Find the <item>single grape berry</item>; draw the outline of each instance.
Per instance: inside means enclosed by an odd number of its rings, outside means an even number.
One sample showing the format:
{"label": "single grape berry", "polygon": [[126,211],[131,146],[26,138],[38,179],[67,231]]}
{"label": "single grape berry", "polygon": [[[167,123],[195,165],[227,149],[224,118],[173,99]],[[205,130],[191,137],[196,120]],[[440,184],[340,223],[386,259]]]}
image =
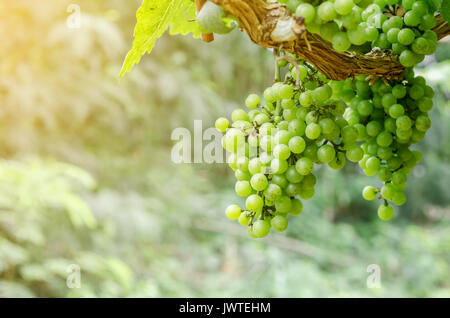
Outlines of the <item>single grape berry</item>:
{"label": "single grape berry", "polygon": [[378,215],[381,220],[386,221],[390,220],[393,217],[394,211],[392,207],[388,205],[383,205],[380,205],[378,209]]}
{"label": "single grape berry", "polygon": [[368,201],[373,200],[376,198],[378,192],[377,191],[375,187],[371,186],[367,186],[363,189],[362,194],[363,198]]}

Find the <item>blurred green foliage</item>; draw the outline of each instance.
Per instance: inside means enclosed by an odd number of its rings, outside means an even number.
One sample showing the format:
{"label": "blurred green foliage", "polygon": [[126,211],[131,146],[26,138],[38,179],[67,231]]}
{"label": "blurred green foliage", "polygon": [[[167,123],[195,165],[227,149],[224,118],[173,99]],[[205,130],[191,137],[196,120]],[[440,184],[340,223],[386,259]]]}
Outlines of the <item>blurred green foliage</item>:
{"label": "blurred green foliage", "polygon": [[[361,188],[371,180],[354,167],[338,172],[323,168],[318,171],[319,179],[315,198],[305,203],[304,213],[291,221],[287,233],[256,241],[247,238],[246,230],[224,219],[223,209],[231,202],[241,202],[234,193],[232,173],[225,164],[173,164],[170,160],[172,130],[177,127],[192,127],[194,119],[202,119],[204,128],[212,126],[216,117],[226,115],[240,105],[249,92],[259,92],[272,81],[272,54],[255,45],[237,31],[206,44],[188,37],[163,37],[133,72],[119,81],[118,76],[123,58],[131,43],[138,1],[79,1],[83,25],[78,29],[68,29],[66,24],[68,0],[49,0],[36,5],[30,0],[22,0],[0,5],[0,11],[8,13],[0,22],[2,58],[0,62],[0,155],[0,297],[268,297],[393,296],[450,297],[450,199],[449,195],[450,163],[450,77],[449,44],[445,43],[417,69],[436,88],[435,109],[431,112],[433,126],[419,146],[425,157],[407,183],[408,203],[397,210],[392,222],[381,222],[376,215],[376,204],[361,199]],[[381,267],[381,289],[367,288],[368,267],[372,263]],[[81,288],[68,288],[66,283],[71,263],[81,267]]]}

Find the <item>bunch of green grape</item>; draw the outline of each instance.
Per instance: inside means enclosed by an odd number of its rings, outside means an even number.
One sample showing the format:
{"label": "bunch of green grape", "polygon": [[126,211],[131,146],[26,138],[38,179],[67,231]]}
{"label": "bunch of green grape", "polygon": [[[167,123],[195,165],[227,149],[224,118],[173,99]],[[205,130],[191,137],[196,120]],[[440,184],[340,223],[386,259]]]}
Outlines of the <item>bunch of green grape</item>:
{"label": "bunch of green grape", "polygon": [[[384,49],[390,49],[399,56],[400,63],[406,67],[410,67],[422,61],[425,55],[431,54],[436,50],[437,34],[431,30],[436,26],[436,19],[434,15],[436,6],[432,7],[427,1],[405,0],[335,0],[333,1],[311,1],[305,2],[297,1],[293,3],[299,3],[295,10],[296,15],[304,17],[307,29],[312,33],[318,34],[325,40],[331,42],[334,49],[340,52],[351,50],[359,52],[366,53],[375,48]],[[288,4],[292,9],[292,1]]]}
{"label": "bunch of green grape", "polygon": [[424,78],[420,76],[414,77],[413,69],[406,69],[404,73],[404,81],[392,81],[390,85],[379,79],[370,86],[364,75],[344,82],[333,82],[336,94],[350,103],[343,116],[349,125],[354,128],[353,133],[355,139],[361,144],[364,154],[358,164],[367,176],[376,175],[383,182],[383,186],[379,188],[367,185],[363,190],[363,197],[368,200],[372,200],[378,197],[384,200],[378,211],[380,218],[384,220],[390,219],[394,212],[392,207],[388,205],[388,200],[396,205],[402,205],[407,201],[404,192],[407,177],[411,172],[413,167],[419,163],[422,157],[420,151],[410,149],[412,145],[422,140],[432,123],[427,113],[433,108],[433,89],[427,85]]}
{"label": "bunch of green grape", "polygon": [[[332,96],[333,91],[325,77],[308,64],[304,63],[288,73],[284,82],[278,82],[264,91],[262,104],[259,95],[252,94],[247,97],[245,103],[249,110],[236,109],[231,113],[232,124],[225,118],[219,118],[216,122],[216,128],[225,134],[222,140],[223,147],[231,154],[228,159],[229,166],[234,170],[236,179],[235,190],[238,196],[246,197],[245,207],[230,205],[226,210],[226,215],[233,220],[237,219],[240,224],[248,227],[248,232],[251,237],[265,237],[271,228],[282,233],[288,226],[287,216],[301,214],[303,207],[302,201],[313,198],[316,178],[313,172],[316,165],[327,165],[335,170],[343,168],[347,159],[353,162],[359,162],[364,156],[363,148],[357,145],[353,127],[343,118],[346,108],[345,102]],[[301,83],[298,87],[294,85],[298,75]]]}
{"label": "bunch of green grape", "polygon": [[302,201],[313,198],[316,178],[313,173],[316,166],[325,165],[337,170],[343,168],[347,161],[358,163],[364,173],[369,176],[377,175],[382,184],[379,188],[367,185],[361,193],[366,200],[381,199],[377,215],[383,220],[390,220],[395,212],[391,204],[402,205],[407,201],[404,192],[408,175],[421,160],[421,152],[411,149],[412,145],[423,139],[431,124],[428,113],[433,106],[433,90],[420,75],[415,77],[412,68],[406,68],[401,81],[394,80],[388,81],[380,79],[370,82],[366,76],[360,76],[342,81],[329,80],[306,61],[300,61],[299,65],[291,65],[283,81],[276,82],[265,90],[262,97],[251,93],[244,102],[248,110],[236,109],[231,113],[231,123],[224,117],[217,119],[215,128],[224,133],[222,145],[230,154],[227,160],[237,179],[235,186],[236,194],[246,198],[244,208],[234,204],[226,208],[227,217],[248,228],[249,236],[257,238],[267,236],[271,229],[281,232],[287,229],[289,215],[299,215],[303,209]]}

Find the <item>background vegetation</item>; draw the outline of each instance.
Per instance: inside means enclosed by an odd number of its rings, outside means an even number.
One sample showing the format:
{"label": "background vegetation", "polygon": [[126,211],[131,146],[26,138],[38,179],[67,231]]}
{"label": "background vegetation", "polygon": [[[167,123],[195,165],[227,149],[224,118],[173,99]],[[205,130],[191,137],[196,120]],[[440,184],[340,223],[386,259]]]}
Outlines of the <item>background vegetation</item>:
{"label": "background vegetation", "polygon": [[[118,76],[123,58],[131,44],[138,1],[119,1],[80,0],[83,27],[69,30],[66,25],[68,0],[31,1],[17,0],[0,4],[1,60],[0,65],[0,297],[274,297],[387,296],[450,297],[450,291],[450,125],[450,45],[443,42],[434,56],[426,59],[416,71],[424,75],[437,91],[432,118],[433,126],[419,146],[425,158],[407,183],[408,203],[397,210],[392,222],[381,222],[376,215],[376,204],[365,202],[359,193],[367,178],[355,167],[339,172],[321,168],[315,198],[306,203],[303,214],[291,221],[286,234],[255,241],[247,238],[246,230],[226,220],[223,211],[228,203],[239,201],[233,190],[231,170],[224,164],[173,164],[170,160],[172,130],[177,127],[192,128],[194,119],[202,119],[204,128],[212,126],[215,119],[242,104],[247,93],[260,91],[272,81],[272,54],[253,44],[238,31],[208,44],[186,37],[163,37],[152,51],[131,74],[119,81]],[[378,264],[381,269],[381,289],[371,289],[366,286],[369,264]],[[70,263],[81,266],[81,289],[69,289],[66,283]]]}

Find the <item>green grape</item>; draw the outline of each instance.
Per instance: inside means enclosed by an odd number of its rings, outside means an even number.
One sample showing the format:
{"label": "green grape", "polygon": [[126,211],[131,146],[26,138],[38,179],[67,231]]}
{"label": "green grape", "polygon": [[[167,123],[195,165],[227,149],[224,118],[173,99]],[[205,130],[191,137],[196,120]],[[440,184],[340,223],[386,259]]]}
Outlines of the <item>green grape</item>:
{"label": "green grape", "polygon": [[313,172],[314,168],[314,164],[312,160],[308,158],[304,157],[299,159],[298,159],[295,166],[298,173],[305,176]]}
{"label": "green grape", "polygon": [[229,122],[226,118],[222,117],[221,117],[216,120],[215,125],[216,129],[221,132],[225,132],[229,126]]}
{"label": "green grape", "polygon": [[201,9],[197,16],[197,20],[201,28],[206,33],[211,33],[224,34],[228,33],[232,31],[234,27],[230,27],[228,24],[223,21],[224,11],[222,7],[211,2],[206,2]]}
{"label": "green grape", "polygon": [[285,160],[289,158],[291,153],[291,152],[288,146],[284,144],[279,144],[274,147],[273,152],[274,157],[281,160]]}
{"label": "green grape", "polygon": [[329,23],[322,24],[320,28],[320,36],[325,40],[331,42],[334,35],[339,32],[339,26],[334,22],[327,22]]}
{"label": "green grape", "polygon": [[284,109],[291,109],[295,108],[295,104],[294,100],[290,99],[283,99],[281,102],[281,107]]}
{"label": "green grape", "polygon": [[299,101],[302,106],[306,107],[310,106],[313,102],[312,96],[312,92],[310,91],[305,91],[307,92],[302,92],[299,97]]}
{"label": "green grape", "polygon": [[304,177],[303,175],[299,174],[297,170],[296,171],[295,166],[290,166],[287,170],[285,174],[286,179],[291,183],[298,183],[302,181]]}
{"label": "green grape", "polygon": [[287,196],[282,196],[277,200],[275,202],[275,208],[277,212],[285,214],[289,212],[290,211],[292,207],[292,203],[290,198]]}
{"label": "green grape", "polygon": [[392,176],[392,174],[389,168],[387,167],[380,167],[380,168],[377,172],[377,174],[380,180],[385,182],[391,180]]}
{"label": "green grape", "polygon": [[247,197],[252,194],[253,191],[249,181],[237,181],[235,185],[235,190],[236,194],[243,197]]}
{"label": "green grape", "polygon": [[264,193],[266,198],[272,201],[275,201],[282,196],[282,190],[280,186],[276,184],[272,183],[266,188],[266,189]]}
{"label": "green grape", "polygon": [[418,15],[421,16],[425,15],[428,11],[428,7],[426,3],[423,1],[415,1],[412,6],[412,10]]}
{"label": "green grape", "polygon": [[394,211],[392,207],[388,205],[383,205],[385,204],[381,205],[380,205],[377,212],[378,212],[378,215],[381,220],[386,221],[390,220],[393,217]]}
{"label": "green grape", "polygon": [[392,93],[388,93],[383,96],[381,101],[383,106],[384,107],[389,107],[397,102],[397,99],[395,97]]}
{"label": "green grape", "polygon": [[301,214],[303,210],[303,205],[301,201],[302,200],[296,199],[292,199],[291,202],[291,208],[288,213],[295,216]]}
{"label": "green grape", "polygon": [[314,196],[315,192],[314,188],[310,188],[312,189],[302,189],[302,190],[299,195],[301,199],[308,200],[310,199]]}
{"label": "green grape", "polygon": [[420,37],[415,39],[411,46],[412,51],[417,54],[427,54],[427,53],[430,49],[430,41],[424,38],[424,37]]}
{"label": "green grape", "polygon": [[351,12],[354,5],[353,0],[335,0],[334,5],[334,7],[337,13],[341,15],[346,15],[350,13]]}
{"label": "green grape", "polygon": [[341,132],[342,140],[345,144],[352,144],[357,141],[358,135],[358,131],[355,127],[351,126],[347,126],[343,128],[342,128]]}
{"label": "green grape", "polygon": [[389,117],[384,120],[384,129],[385,129],[391,133],[395,133],[395,131],[397,127],[394,118]]}
{"label": "green grape", "polygon": [[244,142],[245,141],[244,137],[244,133],[239,129],[233,128],[229,128],[231,129],[228,129],[224,137],[223,138],[224,144],[223,144],[225,149],[230,152],[236,152],[239,146],[241,146]]}
{"label": "green grape", "polygon": [[317,14],[319,19],[326,22],[335,19],[337,15],[335,8],[333,3],[329,1],[325,1],[318,7]]}
{"label": "green grape", "polygon": [[305,23],[307,24],[311,23],[314,19],[316,14],[314,6],[308,3],[303,3],[299,5],[296,10],[296,14],[297,16],[301,16],[305,18]]}
{"label": "green grape", "polygon": [[261,238],[266,236],[269,234],[271,226],[270,222],[267,220],[257,220],[253,225],[252,233],[258,238]]}
{"label": "green grape", "polygon": [[399,130],[408,130],[410,129],[412,125],[412,121],[411,120],[408,116],[404,115],[402,115],[396,119],[396,125]]}
{"label": "green grape", "polygon": [[401,84],[397,84],[393,87],[392,92],[392,94],[395,98],[400,99],[404,97],[405,97],[407,92],[406,87]]}
{"label": "green grape", "polygon": [[305,150],[306,144],[305,140],[302,137],[298,136],[293,136],[289,141],[288,145],[291,152],[295,154],[299,154],[303,152]]}
{"label": "green grape", "polygon": [[391,183],[386,183],[381,189],[381,194],[384,199],[391,200],[395,192],[396,191],[394,187]]}
{"label": "green grape", "polygon": [[236,205],[230,205],[226,208],[225,212],[227,217],[232,220],[238,219],[240,217],[241,211],[240,207]]}
{"label": "green grape", "polygon": [[347,159],[353,162],[357,162],[361,160],[363,158],[364,152],[359,146],[355,145],[347,149],[346,154]]}
{"label": "green grape", "polygon": [[392,174],[392,180],[393,184],[397,185],[401,185],[406,183],[407,177],[401,170],[397,171]]}
{"label": "green grape", "polygon": [[399,191],[396,191],[393,196],[392,199],[392,201],[395,205],[400,206],[407,202],[406,201],[406,196],[403,192]]}
{"label": "green grape", "polygon": [[232,113],[231,115],[233,123],[240,120],[247,121],[249,120],[248,115],[244,110],[240,109],[235,109]]}
{"label": "green grape", "polygon": [[413,27],[416,26],[418,26],[420,22],[421,24],[421,15],[418,14],[417,11],[412,10],[407,12],[406,12],[403,17],[403,22],[404,20],[405,25]]}
{"label": "green grape", "polygon": [[235,176],[238,181],[249,181],[251,177],[250,173],[242,171],[243,170],[237,169],[235,171]]}
{"label": "green grape", "polygon": [[371,26],[367,26],[365,29],[365,33],[367,41],[374,41],[378,39],[379,35],[378,29],[375,27]]}
{"label": "green grape", "polygon": [[387,39],[390,43],[397,43],[398,41],[398,34],[400,31],[400,29],[398,28],[392,28],[386,33]]}
{"label": "green grape", "polygon": [[400,55],[399,60],[402,65],[406,67],[411,67],[418,63],[418,55],[413,52],[409,50],[403,50]]}
{"label": "green grape", "polygon": [[292,135],[289,131],[283,130],[279,130],[274,136],[274,141],[276,145],[282,144],[287,145]]}
{"label": "green grape", "polygon": [[301,185],[297,183],[289,183],[285,189],[284,190],[287,195],[291,197],[293,197],[299,195],[301,190]]}
{"label": "green grape", "polygon": [[[351,11],[351,12],[345,15],[340,17],[340,22],[342,23],[342,27],[343,27],[348,30],[352,30],[358,27],[358,24],[361,23],[361,14],[362,10],[358,6],[354,6]],[[363,31],[365,27],[366,26],[362,26]]]}
{"label": "green grape", "polygon": [[268,185],[268,181],[265,175],[261,173],[260,173],[253,175],[250,180],[251,187],[257,191],[263,191]]}
{"label": "green grape", "polygon": [[318,160],[319,158],[320,162],[327,163],[332,162],[330,161],[334,160],[336,153],[333,147],[332,146],[327,144],[320,147],[317,152]]}
{"label": "green grape", "polygon": [[243,226],[248,226],[249,223],[251,218],[248,216],[247,215],[247,211],[245,211],[241,213],[238,219],[238,223]]}
{"label": "green grape", "polygon": [[325,84],[325,85],[319,87],[314,90],[312,94],[314,102],[317,103],[321,103],[327,100],[331,97],[332,91],[332,90],[329,85]]}
{"label": "green grape", "polygon": [[303,120],[297,119],[295,118],[290,121],[288,125],[288,131],[294,136],[302,136],[305,134],[306,126],[305,122],[301,121]]}
{"label": "green grape", "polygon": [[237,159],[236,164],[239,170],[240,169],[242,171],[247,172],[248,170],[249,159],[247,157],[243,156],[242,156],[238,158]]}
{"label": "green grape", "polygon": [[315,111],[311,111],[309,112],[308,112],[305,118],[305,120],[306,124],[317,123],[318,121],[318,116],[316,116],[316,112]]}
{"label": "green grape", "polygon": [[419,151],[415,150],[413,151],[412,151],[414,159],[415,159],[416,164],[420,163],[422,159],[422,155]]}
{"label": "green grape", "polygon": [[423,112],[427,112],[431,110],[433,106],[433,102],[432,98],[426,96],[422,96],[424,97],[419,98],[417,102],[419,109]]}
{"label": "green grape", "polygon": [[351,44],[351,43],[346,33],[344,32],[338,32],[333,36],[331,41],[334,49],[339,52],[343,52],[348,50],[350,48]]}
{"label": "green grape", "polygon": [[400,55],[403,51],[407,49],[407,47],[399,43],[393,43],[392,45],[392,49],[395,54]]}
{"label": "green grape", "polygon": [[379,121],[371,120],[366,126],[366,131],[368,135],[374,137],[378,135],[381,131],[382,129],[382,125]]}
{"label": "green grape", "polygon": [[279,95],[281,99],[290,99],[292,98],[294,93],[293,88],[291,85],[282,85],[279,89]]}
{"label": "green grape", "polygon": [[415,123],[415,127],[420,131],[425,132],[431,127],[431,121],[428,116],[424,115],[419,115],[416,119]]}
{"label": "green grape", "polygon": [[320,136],[321,132],[321,126],[315,123],[311,123],[306,126],[306,128],[305,133],[306,137],[312,140],[316,139]]}
{"label": "green grape", "polygon": [[376,155],[381,159],[383,160],[387,160],[391,158],[393,154],[392,149],[393,148],[385,147],[378,147]]}
{"label": "green grape", "polygon": [[262,209],[264,202],[262,198],[259,195],[253,194],[246,199],[246,208],[251,211],[256,212],[260,212]]}
{"label": "green grape", "polygon": [[288,182],[285,176],[283,175],[273,175],[272,178],[272,183],[277,185],[281,187],[281,188],[285,188],[287,186]]}
{"label": "green grape", "polygon": [[373,15],[381,12],[381,10],[379,6],[375,4],[371,4],[363,11],[361,16],[363,21],[367,21],[368,18]]}
{"label": "green grape", "polygon": [[389,109],[389,114],[392,118],[396,119],[403,115],[405,111],[403,106],[399,104],[393,104]]}
{"label": "green grape", "polygon": [[393,138],[391,134],[387,131],[382,131],[381,134],[380,132],[376,138],[376,140],[377,144],[382,147],[387,147],[391,145],[393,141]]}
{"label": "green grape", "polygon": [[335,128],[336,126],[334,122],[331,118],[324,118],[319,121],[320,128],[321,127],[322,134],[331,134]]}
{"label": "green grape", "polygon": [[258,107],[260,104],[260,98],[258,95],[254,94],[250,94],[245,101],[245,105],[250,109],[254,109]]}
{"label": "green grape", "polygon": [[366,168],[367,171],[374,174],[377,172],[380,167],[380,161],[377,157],[373,156],[368,159],[365,164]]}
{"label": "green grape", "polygon": [[328,163],[329,167],[336,170],[342,169],[345,165],[346,161],[345,155],[341,152],[338,152],[336,155],[334,160]]}
{"label": "green grape", "polygon": [[401,29],[398,34],[398,42],[403,45],[409,45],[413,43],[415,36],[414,32],[411,29],[407,28],[403,28],[405,29]]}
{"label": "green grape", "polygon": [[422,30],[429,30],[435,27],[437,23],[436,17],[432,14],[427,14],[421,17],[421,23],[419,27]]}
{"label": "green grape", "polygon": [[368,100],[364,100],[359,103],[358,104],[357,108],[358,112],[361,116],[368,116],[372,113],[373,109],[373,105]]}
{"label": "green grape", "polygon": [[408,90],[408,94],[411,98],[415,100],[419,100],[424,94],[424,89],[422,85],[414,84]]}
{"label": "green grape", "polygon": [[309,189],[314,188],[315,185],[317,181],[317,179],[314,174],[309,174],[304,177],[302,183],[302,188],[305,189]]}
{"label": "green grape", "polygon": [[270,166],[273,174],[282,174],[286,171],[288,167],[288,163],[286,160],[282,160],[275,158],[271,161],[271,165]]}
{"label": "green grape", "polygon": [[377,197],[377,191],[375,187],[371,186],[367,186],[363,189],[362,194],[363,198],[368,201],[373,200]]}
{"label": "green grape", "polygon": [[275,230],[279,232],[283,232],[287,229],[288,225],[288,221],[285,215],[276,215],[271,221],[271,227]]}

